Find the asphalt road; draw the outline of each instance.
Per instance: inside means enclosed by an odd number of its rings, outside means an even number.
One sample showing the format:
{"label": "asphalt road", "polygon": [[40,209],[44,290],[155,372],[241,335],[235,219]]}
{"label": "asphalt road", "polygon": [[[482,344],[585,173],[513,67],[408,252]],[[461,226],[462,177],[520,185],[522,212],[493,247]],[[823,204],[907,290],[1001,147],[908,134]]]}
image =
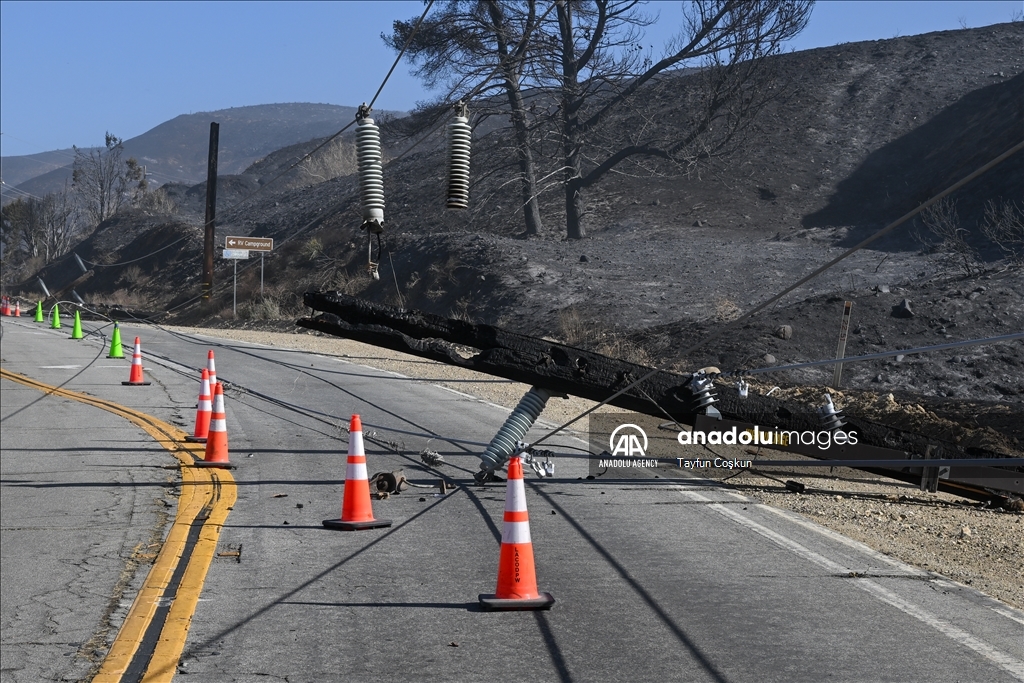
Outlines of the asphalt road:
{"label": "asphalt road", "polygon": [[[219,378],[227,382],[227,422],[237,495],[217,540],[176,670],[179,681],[453,680],[620,681],[1024,681],[1024,614],[971,589],[896,562],[788,512],[780,512],[676,470],[588,481],[586,460],[562,439],[553,480],[527,475],[527,493],[539,585],[558,600],[550,612],[489,613],[479,610],[476,595],[494,590],[504,498],[503,484],[473,485],[478,453],[504,420],[507,411],[422,381],[385,373],[338,358],[175,335],[152,327],[122,327],[126,353],[139,333],[150,387],[124,387],[130,360],[107,360],[105,338],[68,339],[69,330],[3,318],[3,369],[111,401],[190,432],[205,352],[215,348]],[[148,570],[153,536],[161,537],[181,491],[178,460],[140,428],[103,410],[2,380],[2,681],[79,680],[92,665],[87,655],[111,639]],[[428,486],[443,476],[461,486],[444,497],[435,489],[413,489],[374,504],[375,516],[394,520],[392,528],[355,532],[326,531],[319,522],[339,515],[347,444],[344,427],[353,412],[363,416],[369,473],[403,468],[411,480]],[[423,448],[440,451],[447,463],[435,472],[419,464]]]}

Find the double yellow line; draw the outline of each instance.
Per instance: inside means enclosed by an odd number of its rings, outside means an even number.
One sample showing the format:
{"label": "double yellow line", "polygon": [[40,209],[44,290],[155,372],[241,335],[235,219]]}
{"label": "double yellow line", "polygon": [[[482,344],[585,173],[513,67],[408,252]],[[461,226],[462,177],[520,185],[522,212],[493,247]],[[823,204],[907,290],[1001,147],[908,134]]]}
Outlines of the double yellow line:
{"label": "double yellow line", "polygon": [[[170,681],[173,677],[187,637],[189,627],[210,565],[214,556],[220,532],[237,495],[234,479],[227,470],[190,467],[204,446],[183,442],[186,434],[179,429],[156,418],[109,401],[43,383],[23,375],[0,369],[0,377],[37,389],[47,395],[53,395],[79,401],[121,416],[140,427],[180,461],[182,484],[176,515],[166,539],[107,655],[93,681],[97,683],[119,683],[135,659],[140,647],[153,626],[162,601],[170,604],[149,661],[134,664],[144,672],[141,680],[147,682]],[[183,573],[178,570],[183,558],[188,562]],[[194,532],[196,521],[201,522],[197,538]],[[180,577],[175,588],[172,583],[176,575]]]}

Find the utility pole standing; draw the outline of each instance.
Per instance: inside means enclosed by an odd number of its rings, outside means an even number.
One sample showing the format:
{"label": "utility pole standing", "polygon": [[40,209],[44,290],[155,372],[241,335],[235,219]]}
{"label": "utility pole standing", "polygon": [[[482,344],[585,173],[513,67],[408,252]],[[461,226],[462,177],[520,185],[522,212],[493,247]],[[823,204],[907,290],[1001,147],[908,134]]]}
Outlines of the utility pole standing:
{"label": "utility pole standing", "polygon": [[215,238],[217,168],[219,136],[219,124],[211,121],[210,132],[207,185],[206,192],[204,252],[203,271],[203,288],[202,295],[203,299],[209,300],[212,294],[213,282]]}

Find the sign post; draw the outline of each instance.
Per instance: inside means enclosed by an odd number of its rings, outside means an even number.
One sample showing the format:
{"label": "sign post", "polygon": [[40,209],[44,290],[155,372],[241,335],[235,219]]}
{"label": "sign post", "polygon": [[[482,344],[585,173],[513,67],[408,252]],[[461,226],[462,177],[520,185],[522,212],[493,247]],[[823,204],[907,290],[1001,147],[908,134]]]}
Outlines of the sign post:
{"label": "sign post", "polygon": [[233,315],[237,315],[237,266],[238,260],[249,259],[249,251],[245,249],[231,249],[225,248],[223,251],[223,258],[226,259],[234,260],[233,302]]}
{"label": "sign post", "polygon": [[261,262],[261,297],[263,296],[264,288],[264,254],[273,250],[273,238],[232,236],[227,236],[225,242],[225,250],[232,250],[236,249],[260,252]]}

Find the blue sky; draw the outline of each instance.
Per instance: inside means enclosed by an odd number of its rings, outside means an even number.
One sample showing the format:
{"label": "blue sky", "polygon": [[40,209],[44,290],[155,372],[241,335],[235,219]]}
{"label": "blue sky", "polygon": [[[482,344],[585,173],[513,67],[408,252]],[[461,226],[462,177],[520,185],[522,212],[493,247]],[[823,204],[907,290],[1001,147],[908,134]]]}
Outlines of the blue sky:
{"label": "blue sky", "polygon": [[[17,2],[4,0],[0,5],[0,139],[3,156],[28,154],[67,147],[102,145],[105,130],[128,140],[177,115],[239,106],[284,102],[317,102],[354,106],[371,98],[395,56],[379,39],[395,19],[409,19],[422,13],[422,2]],[[950,2],[817,2],[807,30],[790,45],[798,50],[864,40],[878,39],[1007,22],[1024,6],[1017,0]],[[379,99],[375,108],[404,110],[429,97],[404,64],[399,66]],[[680,2],[654,2],[649,9],[661,15],[645,41],[657,47],[671,38],[681,8]]]}

